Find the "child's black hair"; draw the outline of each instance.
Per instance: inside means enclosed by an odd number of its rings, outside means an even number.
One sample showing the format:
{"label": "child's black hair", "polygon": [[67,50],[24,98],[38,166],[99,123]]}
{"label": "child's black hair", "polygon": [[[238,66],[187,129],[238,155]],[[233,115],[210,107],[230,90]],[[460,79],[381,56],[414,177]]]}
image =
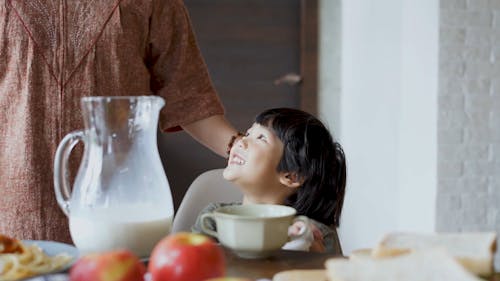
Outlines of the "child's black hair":
{"label": "child's black hair", "polygon": [[320,120],[308,113],[300,110],[288,108],[277,108],[264,111],[255,118],[255,122],[273,130],[276,135],[284,144],[283,155],[277,168],[277,172],[288,172],[295,173],[304,183],[288,198],[285,204],[295,208],[298,215],[303,215],[328,225],[339,226],[340,219],[344,198],[346,182],[346,164],[344,152],[340,144],[333,139],[330,133]]}

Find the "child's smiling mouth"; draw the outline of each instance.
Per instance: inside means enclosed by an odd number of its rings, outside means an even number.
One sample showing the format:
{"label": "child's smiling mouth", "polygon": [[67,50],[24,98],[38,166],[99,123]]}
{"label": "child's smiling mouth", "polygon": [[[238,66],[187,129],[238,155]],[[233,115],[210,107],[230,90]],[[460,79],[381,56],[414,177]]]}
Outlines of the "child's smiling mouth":
{"label": "child's smiling mouth", "polygon": [[233,152],[230,158],[229,164],[240,165],[244,165],[246,162],[246,160],[238,154]]}

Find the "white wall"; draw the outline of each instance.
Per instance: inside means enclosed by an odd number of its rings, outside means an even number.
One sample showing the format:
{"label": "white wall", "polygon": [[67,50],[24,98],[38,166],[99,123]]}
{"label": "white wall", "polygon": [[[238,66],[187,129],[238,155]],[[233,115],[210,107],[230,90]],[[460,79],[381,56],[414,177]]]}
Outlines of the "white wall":
{"label": "white wall", "polygon": [[399,143],[398,187],[400,195],[399,200],[400,204],[399,225],[400,229],[406,229],[418,231],[435,231],[436,219],[437,165],[438,88],[439,46],[439,1],[429,0],[405,0],[403,4],[402,17],[402,41],[401,74],[402,83],[400,104]]}
{"label": "white wall", "polygon": [[[383,0],[379,1],[361,0],[321,0],[320,85],[320,102],[329,106],[320,106],[320,115],[334,130],[344,147],[348,163],[348,185],[340,231],[345,254],[356,248],[372,247],[383,234],[390,231],[405,230],[434,231],[435,213],[436,159],[437,58],[438,2],[430,0]],[[332,15],[338,14],[339,7],[341,31],[331,31]],[[340,59],[331,58],[331,53],[339,53]]]}
{"label": "white wall", "polygon": [[319,16],[320,20],[319,29],[319,35],[320,39],[319,46],[319,79],[318,87],[319,91],[318,100],[318,108],[319,116],[326,124],[330,129],[335,137],[337,137],[337,132],[340,132],[340,109],[339,105],[341,98],[341,83],[340,79],[341,63],[341,28],[342,24],[341,19],[341,0],[319,0]]}
{"label": "white wall", "polygon": [[[436,221],[436,229],[441,232],[461,231],[465,232],[478,231],[495,231],[500,234],[500,77],[500,1],[474,1],[440,0],[440,45],[439,68],[438,153],[438,177]],[[500,271],[500,250],[495,257],[496,269]]]}

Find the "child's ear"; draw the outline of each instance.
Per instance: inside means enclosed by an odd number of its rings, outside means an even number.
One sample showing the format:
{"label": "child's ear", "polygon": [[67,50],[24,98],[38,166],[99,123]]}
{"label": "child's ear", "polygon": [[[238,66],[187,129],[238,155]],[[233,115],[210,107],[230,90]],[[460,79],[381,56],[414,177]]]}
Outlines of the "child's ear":
{"label": "child's ear", "polygon": [[281,184],[285,185],[285,186],[293,188],[297,188],[301,186],[303,183],[303,179],[299,177],[296,173],[286,172],[282,172],[284,173],[280,173],[280,177],[279,179]]}

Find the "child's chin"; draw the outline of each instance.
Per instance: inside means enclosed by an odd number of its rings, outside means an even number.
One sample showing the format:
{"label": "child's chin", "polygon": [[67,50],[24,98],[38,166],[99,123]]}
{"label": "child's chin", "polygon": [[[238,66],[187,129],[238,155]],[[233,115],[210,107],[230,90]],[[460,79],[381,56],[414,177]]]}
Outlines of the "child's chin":
{"label": "child's chin", "polygon": [[229,164],[223,171],[223,177],[225,180],[232,181],[234,180],[236,175],[235,176],[235,171],[233,169]]}

